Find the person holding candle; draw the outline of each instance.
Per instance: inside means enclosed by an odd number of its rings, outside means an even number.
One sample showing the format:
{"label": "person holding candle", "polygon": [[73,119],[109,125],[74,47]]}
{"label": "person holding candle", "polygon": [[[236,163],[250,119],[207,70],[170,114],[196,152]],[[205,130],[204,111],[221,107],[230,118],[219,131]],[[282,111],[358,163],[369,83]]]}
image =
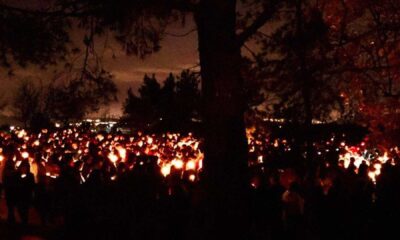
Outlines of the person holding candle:
{"label": "person holding candle", "polygon": [[30,171],[30,165],[28,161],[22,161],[21,166],[20,164],[19,170],[20,176],[16,179],[18,179],[17,184],[17,209],[23,225],[28,225],[29,209],[32,203],[34,186],[35,185],[34,178],[33,174]]}

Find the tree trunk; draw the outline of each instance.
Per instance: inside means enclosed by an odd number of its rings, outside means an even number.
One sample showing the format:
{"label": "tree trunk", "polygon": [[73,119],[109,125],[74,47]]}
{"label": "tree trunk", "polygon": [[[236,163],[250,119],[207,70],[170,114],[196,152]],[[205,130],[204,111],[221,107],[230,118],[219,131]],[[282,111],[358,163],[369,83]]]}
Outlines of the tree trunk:
{"label": "tree trunk", "polygon": [[195,18],[198,29],[199,48],[202,82],[203,108],[205,140],[204,145],[205,156],[204,163],[204,178],[206,189],[206,211],[207,239],[247,239],[248,221],[248,194],[249,184],[247,170],[247,144],[244,120],[244,104],[243,81],[240,70],[241,60],[240,48],[236,42],[235,24],[236,20],[236,1],[230,0],[202,0]]}
{"label": "tree trunk", "polygon": [[[304,121],[303,123],[305,131],[306,163],[307,174],[309,178],[314,178],[316,171],[316,164],[313,160],[313,142],[311,132],[312,134],[312,125],[313,115],[311,99],[311,93],[312,89],[311,83],[312,79],[312,75],[307,68],[306,57],[306,48],[298,47],[295,51],[300,63],[300,67],[298,77],[301,82],[302,87],[301,91],[303,99],[304,117]],[[296,0],[296,27],[297,41],[303,44],[300,45],[306,46],[306,41],[303,11],[302,7],[303,5],[303,0]]]}

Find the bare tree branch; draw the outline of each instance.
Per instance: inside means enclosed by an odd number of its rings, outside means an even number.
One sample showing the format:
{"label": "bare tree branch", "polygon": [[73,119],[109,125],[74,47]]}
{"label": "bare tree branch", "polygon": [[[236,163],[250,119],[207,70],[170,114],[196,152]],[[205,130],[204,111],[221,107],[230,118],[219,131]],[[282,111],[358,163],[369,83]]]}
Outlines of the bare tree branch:
{"label": "bare tree branch", "polygon": [[185,33],[179,34],[172,33],[168,32],[164,32],[165,35],[167,35],[175,37],[183,37],[187,36],[196,31],[197,31],[197,28],[193,28],[195,29],[192,29]]}
{"label": "bare tree branch", "polygon": [[269,5],[267,9],[266,7],[263,12],[254,20],[252,24],[245,29],[237,36],[237,42],[238,46],[241,46],[263,26],[273,17],[277,9],[277,7],[280,1],[278,0],[271,0]]}
{"label": "bare tree branch", "polygon": [[80,17],[89,15],[93,13],[92,11],[88,10],[83,11],[82,9],[80,10],[68,11],[68,10],[67,6],[57,10],[45,10],[29,9],[16,7],[7,5],[3,3],[0,3],[0,10],[14,12],[29,15],[47,17]]}

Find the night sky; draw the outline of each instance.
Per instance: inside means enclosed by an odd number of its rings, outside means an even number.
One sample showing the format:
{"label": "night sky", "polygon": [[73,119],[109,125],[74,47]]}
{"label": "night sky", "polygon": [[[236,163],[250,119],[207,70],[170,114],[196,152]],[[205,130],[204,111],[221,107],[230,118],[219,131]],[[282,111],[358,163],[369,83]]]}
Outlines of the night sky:
{"label": "night sky", "polygon": [[[103,64],[106,70],[111,71],[114,76],[114,80],[118,88],[118,102],[115,102],[106,107],[102,107],[98,113],[92,114],[95,116],[101,116],[105,113],[118,116],[122,114],[122,103],[124,102],[128,88],[131,87],[136,91],[142,81],[144,74],[151,74],[155,73],[158,80],[162,82],[170,72],[177,74],[184,69],[196,67],[198,65],[197,36],[195,30],[183,37],[171,36],[176,34],[178,35],[187,33],[195,27],[189,16],[188,20],[184,27],[179,24],[168,28],[167,33],[161,43],[162,47],[160,51],[149,56],[144,59],[141,59],[135,56],[127,56],[124,52],[119,44],[114,42],[109,44],[112,48],[105,51],[103,57]],[[40,82],[46,82],[53,76],[55,72],[60,72],[64,63],[60,63],[59,66],[53,67],[43,70],[31,65],[26,68],[15,67],[14,76],[8,76],[6,68],[0,69],[0,83],[3,87],[0,90],[0,94],[5,96],[6,101],[10,102],[18,82],[22,79],[28,79],[34,81],[40,85]],[[82,47],[83,32],[81,30],[73,29],[74,32],[72,36],[74,45]],[[98,38],[96,45],[96,49],[103,49],[104,43],[104,39]],[[3,114],[9,115],[10,111],[6,109]],[[116,58],[112,58],[113,52]],[[79,60],[82,61],[83,57],[82,55]],[[113,39],[110,33],[110,39]]]}
{"label": "night sky", "polygon": [[[95,117],[107,115],[118,117],[122,115],[122,105],[127,95],[127,91],[130,87],[136,92],[142,81],[145,73],[151,75],[154,73],[159,82],[162,82],[170,72],[178,75],[183,69],[199,70],[199,63],[197,47],[197,32],[192,30],[196,29],[192,16],[188,15],[183,26],[181,23],[169,24],[165,34],[161,43],[161,50],[148,56],[144,59],[134,56],[127,56],[119,43],[111,40],[113,37],[111,32],[109,35],[109,44],[112,49],[107,49],[103,55],[103,65],[105,69],[113,74],[115,82],[118,88],[118,102],[113,102],[106,106],[102,106],[100,110],[96,113],[90,114],[90,117]],[[15,64],[13,65],[14,76],[7,75],[8,69],[0,68],[0,85],[1,83],[0,93],[3,97],[0,100],[10,102],[17,86],[19,81],[28,79],[40,85],[49,81],[57,74],[63,71],[64,62],[60,62],[58,66],[53,66],[43,70],[32,64],[26,68],[22,68]],[[0,0],[10,6],[14,6],[29,9],[38,9],[45,8],[53,0],[38,0],[34,1],[18,0]],[[82,50],[78,59],[75,63],[77,68],[81,67],[84,59],[84,47],[83,40],[85,32],[81,29],[76,27],[71,29],[72,33],[71,35],[72,45],[78,47]],[[103,52],[104,47],[105,37],[99,37],[95,37],[96,51],[98,54]],[[11,104],[6,108],[1,113],[5,115],[12,115],[12,111],[9,108]],[[262,29],[267,32],[274,28],[271,24],[266,24]],[[247,46],[251,46],[253,50],[257,49],[252,41],[249,41]],[[250,53],[242,49],[245,56]],[[117,58],[112,58],[114,54]]]}

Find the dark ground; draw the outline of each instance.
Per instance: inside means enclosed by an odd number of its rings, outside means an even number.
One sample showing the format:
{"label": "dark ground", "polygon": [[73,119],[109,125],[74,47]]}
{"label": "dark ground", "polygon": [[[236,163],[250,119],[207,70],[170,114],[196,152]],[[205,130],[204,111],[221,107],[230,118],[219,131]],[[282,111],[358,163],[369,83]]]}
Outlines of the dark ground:
{"label": "dark ground", "polygon": [[[48,240],[59,239],[61,232],[56,226],[41,226],[40,223],[37,212],[32,208],[31,208],[29,216],[30,221],[29,226],[23,226],[19,224],[8,224],[6,220],[7,216],[6,206],[5,201],[2,196],[0,199],[0,239],[3,240]],[[18,222],[19,222],[18,214],[15,214]]]}

